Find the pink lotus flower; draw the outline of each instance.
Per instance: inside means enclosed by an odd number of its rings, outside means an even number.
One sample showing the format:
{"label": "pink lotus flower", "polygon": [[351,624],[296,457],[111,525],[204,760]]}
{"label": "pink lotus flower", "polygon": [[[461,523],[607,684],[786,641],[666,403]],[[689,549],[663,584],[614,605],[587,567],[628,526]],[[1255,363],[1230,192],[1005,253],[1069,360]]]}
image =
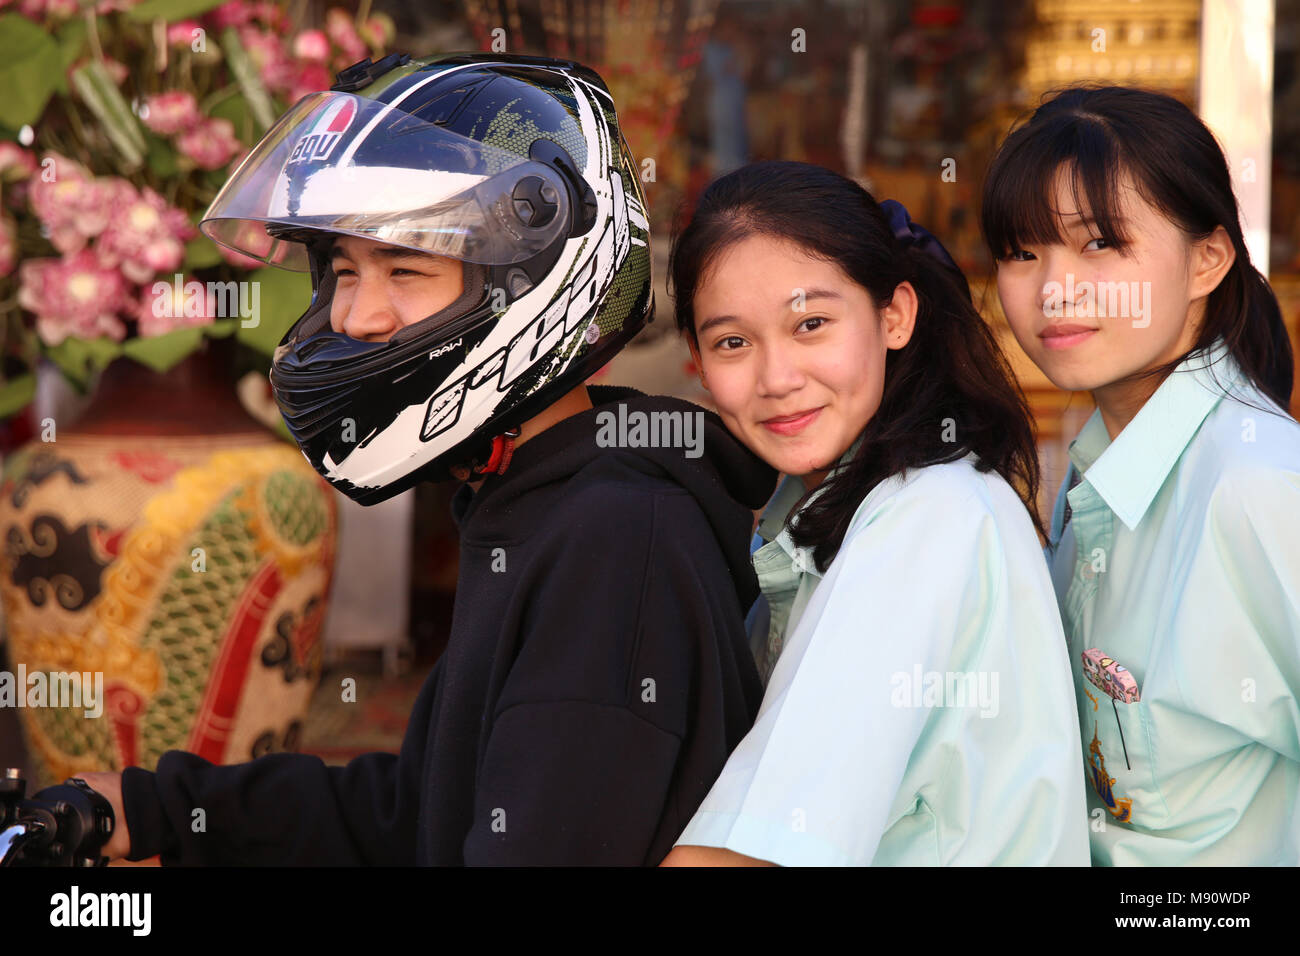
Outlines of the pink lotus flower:
{"label": "pink lotus flower", "polygon": [[20,280],[19,305],[37,316],[37,333],[48,346],[56,346],[69,336],[92,338],[106,335],[118,341],[125,337],[126,328],[116,313],[130,304],[127,284],[121,271],[105,266],[92,251],[84,249],[71,256],[58,259],[48,258],[29,260],[19,267]]}
{"label": "pink lotus flower", "polygon": [[289,91],[288,98],[289,102],[295,103],[304,96],[314,92],[329,89],[333,82],[331,74],[324,65],[317,63],[305,63],[300,66]]}
{"label": "pink lotus flower", "polygon": [[359,30],[362,39],[374,49],[383,49],[392,41],[395,35],[395,26],[391,18],[384,14],[376,14],[367,19],[361,26]]}
{"label": "pink lotus flower", "polygon": [[242,0],[230,0],[214,9],[209,15],[217,29],[223,29],[228,26],[239,27],[251,22],[254,16],[252,5]]}
{"label": "pink lotus flower", "polygon": [[0,217],[0,277],[8,276],[14,269],[17,253],[16,234],[14,223],[8,217]]}
{"label": "pink lotus flower", "polygon": [[243,145],[235,135],[232,121],[221,118],[203,120],[195,127],[176,138],[177,149],[202,169],[213,170],[222,168],[243,149]]}
{"label": "pink lotus flower", "polygon": [[166,41],[169,46],[178,47],[191,47],[195,36],[195,31],[203,29],[196,20],[182,20],[168,25],[166,29]]}
{"label": "pink lotus flower", "polygon": [[300,59],[316,62],[323,63],[329,58],[330,50],[330,43],[324,32],[320,30],[308,30],[300,33],[294,38],[293,45],[294,56]]}
{"label": "pink lotus flower", "polygon": [[116,210],[111,224],[98,239],[96,248],[104,262],[118,266],[126,277],[137,283],[147,282],[159,273],[168,273],[178,269],[184,259],[185,241],[197,234],[183,211],[169,206],[161,196],[146,187],[143,194],[124,195]]}
{"label": "pink lotus flower", "polygon": [[294,64],[281,39],[276,34],[264,33],[253,27],[242,27],[239,32],[239,38],[256,66],[263,83],[274,92],[285,92],[292,84],[295,74]]}
{"label": "pink lotus flower", "polygon": [[139,335],[145,337],[161,335],[179,328],[208,325],[214,320],[217,305],[204,283],[194,279],[187,281],[182,275],[178,291],[175,280],[157,282],[142,289],[142,297],[134,313]]}
{"label": "pink lotus flower", "polygon": [[57,19],[66,19],[77,13],[78,9],[77,0],[23,0],[19,5],[19,12],[28,17],[40,20],[47,17]]}
{"label": "pink lotus flower", "polygon": [[16,182],[25,179],[34,173],[37,167],[35,158],[32,153],[9,141],[0,141],[0,180],[7,182]]}
{"label": "pink lotus flower", "polygon": [[[128,68],[121,62],[105,56],[102,61],[104,67],[109,77],[115,85],[121,86],[129,74]],[[73,73],[92,62],[89,56],[78,60],[68,68],[66,75],[70,79]]]}
{"label": "pink lotus flower", "polygon": [[47,153],[45,159],[53,159],[52,176],[48,181],[44,174],[30,177],[30,206],[45,227],[52,243],[61,253],[70,254],[82,249],[88,240],[103,231],[111,218],[121,187],[110,181],[95,179],[78,163],[53,153]]}
{"label": "pink lotus flower", "polygon": [[114,59],[105,57],[103,61],[106,70],[116,85],[120,86],[126,79],[129,74],[129,70],[126,65]]}
{"label": "pink lotus flower", "polygon": [[194,129],[202,120],[194,96],[187,91],[170,91],[164,93],[147,96],[145,100],[146,110],[142,118],[146,126],[154,132],[164,135],[173,135]]}
{"label": "pink lotus flower", "polygon": [[331,41],[339,47],[347,61],[345,66],[367,57],[368,51],[354,25],[352,16],[339,8],[331,8],[326,15],[326,32]]}

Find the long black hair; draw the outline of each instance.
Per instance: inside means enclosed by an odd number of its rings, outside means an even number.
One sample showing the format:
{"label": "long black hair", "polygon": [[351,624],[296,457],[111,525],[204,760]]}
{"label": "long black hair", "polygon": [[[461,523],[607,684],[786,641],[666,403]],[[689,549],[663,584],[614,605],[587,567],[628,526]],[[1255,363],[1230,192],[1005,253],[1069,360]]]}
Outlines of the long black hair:
{"label": "long black hair", "polygon": [[973,451],[980,471],[996,470],[1021,496],[1039,533],[1044,531],[1036,507],[1039,471],[1033,424],[1024,396],[992,332],[972,304],[969,287],[960,270],[911,243],[901,241],[878,202],[862,186],[826,168],[797,162],[771,161],[747,165],[713,182],[702,195],[687,225],[674,228],[670,271],[677,326],[697,344],[693,301],[702,276],[725,248],[753,234],[794,242],[810,256],[832,262],[869,293],[877,309],[888,306],[899,283],[909,282],[919,297],[913,336],[904,348],[887,351],[882,398],[878,410],[864,428],[861,446],[847,467],[832,469],[814,500],[804,508],[808,495],[792,511],[791,535],[798,546],[809,547],[823,572],[837,554],[856,508],[877,483],[906,469],[959,460]]}
{"label": "long black hair", "polygon": [[991,254],[999,260],[1025,244],[1061,242],[1061,221],[1053,201],[1057,172],[1067,173],[1078,209],[1086,206],[1100,233],[1122,253],[1128,241],[1119,216],[1120,184],[1128,176],[1141,197],[1194,241],[1208,237],[1219,225],[1225,229],[1235,251],[1235,262],[1207,299],[1204,321],[1194,346],[1180,358],[1147,373],[1164,377],[1192,353],[1209,348],[1220,337],[1252,383],[1285,410],[1289,406],[1294,374],[1292,349],[1278,303],[1265,277],[1250,263],[1227,163],[1215,137],[1189,107],[1168,95],[1136,88],[1079,86],[1056,93],[1005,139],[989,168],[983,190],[981,225]]}

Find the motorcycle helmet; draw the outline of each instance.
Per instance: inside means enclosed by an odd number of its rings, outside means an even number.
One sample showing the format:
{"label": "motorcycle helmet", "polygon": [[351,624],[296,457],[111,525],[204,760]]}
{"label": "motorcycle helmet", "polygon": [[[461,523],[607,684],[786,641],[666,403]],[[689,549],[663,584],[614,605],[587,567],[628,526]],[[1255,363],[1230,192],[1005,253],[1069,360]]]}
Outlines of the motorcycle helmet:
{"label": "motorcycle helmet", "polygon": [[[242,162],[207,210],[199,228],[215,241],[274,266],[311,271],[313,298],[274,351],[270,377],[276,403],[309,463],[334,486],[363,505],[380,502],[417,483],[503,470],[518,427],[606,364],[652,317],[649,230],[636,164],[622,136],[608,89],[595,71],[571,61],[512,55],[453,54],[416,59],[394,53],[373,64],[366,59],[342,72],[331,90],[305,96],[282,117]],[[329,255],[339,235],[355,236],[459,260],[463,270],[463,294],[451,305],[396,331],[386,342],[364,341],[332,330],[329,316],[335,283]]]}

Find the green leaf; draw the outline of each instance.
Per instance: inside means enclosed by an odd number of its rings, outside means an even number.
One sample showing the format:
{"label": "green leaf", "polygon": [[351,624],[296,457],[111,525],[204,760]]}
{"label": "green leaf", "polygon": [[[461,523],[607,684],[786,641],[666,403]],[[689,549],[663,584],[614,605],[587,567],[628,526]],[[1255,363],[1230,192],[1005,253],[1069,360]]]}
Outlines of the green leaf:
{"label": "green leaf", "polygon": [[217,246],[204,235],[200,235],[186,243],[186,249],[182,269],[187,273],[217,265],[224,261],[221,256]]}
{"label": "green leaf", "polygon": [[257,142],[258,137],[254,125],[254,118],[246,97],[241,94],[234,94],[220,101],[207,114],[214,118],[225,118],[233,124],[235,135],[245,143]]}
{"label": "green leaf", "polygon": [[0,383],[0,418],[9,416],[19,411],[28,405],[35,395],[36,378],[34,374],[28,373],[11,380]]}
{"label": "green leaf", "polygon": [[225,0],[146,0],[127,11],[127,18],[139,22],[148,22],[158,19],[174,22],[195,17],[220,5]]}
{"label": "green leaf", "polygon": [[0,122],[11,129],[34,123],[40,118],[50,97],[60,85],[63,75],[59,46],[40,26],[18,14],[12,13],[0,16],[0,91]]}
{"label": "green leaf", "polygon": [[166,372],[196,350],[202,339],[203,332],[201,327],[189,326],[170,331],[160,335],[127,339],[122,346],[122,353],[159,373]]}
{"label": "green leaf", "polygon": [[83,18],[76,18],[68,21],[55,31],[55,36],[59,49],[61,68],[59,72],[57,89],[59,93],[67,95],[68,91],[66,72],[82,55],[87,43],[87,24]]}
{"label": "green leaf", "polygon": [[160,177],[166,179],[174,176],[178,173],[177,153],[174,147],[164,139],[151,135],[147,135],[147,162],[151,171]]}
{"label": "green leaf", "polygon": [[58,345],[47,349],[45,354],[56,364],[64,375],[80,392],[85,393],[93,376],[123,352],[123,345],[108,337],[89,339],[69,337]]}
{"label": "green leaf", "polygon": [[253,326],[251,317],[247,326],[242,318],[236,334],[239,341],[248,345],[265,355],[270,356],[292,324],[305,312],[311,301],[311,284],[309,275],[268,266],[247,275],[248,280],[257,283],[257,323]]}
{"label": "green leaf", "polygon": [[213,338],[223,338],[228,337],[235,332],[237,326],[238,320],[233,318],[225,318],[221,319],[216,319],[209,325],[202,328],[206,335]]}
{"label": "green leaf", "polygon": [[102,63],[98,61],[91,61],[74,71],[72,77],[74,89],[96,117],[131,170],[143,161],[145,147],[144,136],[137,119]]}
{"label": "green leaf", "polygon": [[234,28],[228,27],[223,31],[221,44],[228,63],[237,80],[249,107],[263,132],[273,124],[275,118],[270,97],[255,67],[243,46]]}

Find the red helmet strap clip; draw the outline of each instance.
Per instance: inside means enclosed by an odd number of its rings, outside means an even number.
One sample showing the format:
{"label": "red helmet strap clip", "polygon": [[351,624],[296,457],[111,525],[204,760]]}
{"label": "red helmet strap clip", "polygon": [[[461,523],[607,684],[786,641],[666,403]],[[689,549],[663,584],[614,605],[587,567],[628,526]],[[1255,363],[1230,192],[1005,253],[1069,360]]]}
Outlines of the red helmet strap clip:
{"label": "red helmet strap clip", "polygon": [[509,465],[513,454],[515,440],[520,434],[520,428],[515,428],[493,438],[492,451],[487,463],[474,469],[476,473],[487,473],[504,474]]}
{"label": "red helmet strap clip", "polygon": [[461,465],[450,469],[453,475],[461,481],[469,481],[475,476],[490,474],[505,474],[513,455],[515,440],[520,434],[520,427],[515,427],[493,438],[490,455],[487,462],[482,464],[475,462],[469,466]]}

